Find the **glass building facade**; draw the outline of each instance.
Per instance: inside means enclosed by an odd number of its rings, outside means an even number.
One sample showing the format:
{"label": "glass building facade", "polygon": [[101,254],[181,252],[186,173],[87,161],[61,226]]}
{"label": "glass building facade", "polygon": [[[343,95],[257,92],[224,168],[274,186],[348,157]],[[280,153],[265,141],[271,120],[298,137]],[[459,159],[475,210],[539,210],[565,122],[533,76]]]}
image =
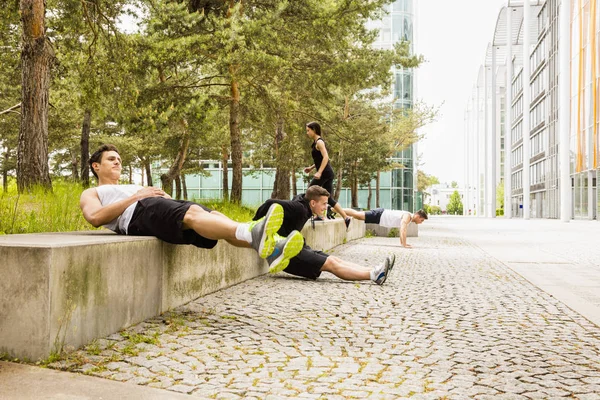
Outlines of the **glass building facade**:
{"label": "glass building facade", "polygon": [[[381,201],[380,206],[384,208],[413,211],[422,208],[422,200],[416,191],[416,143],[394,155],[389,161],[405,166],[403,168],[381,173],[380,184]],[[414,0],[398,0],[386,7],[387,15],[380,20],[371,22],[368,28],[380,30],[375,44],[375,48],[386,49],[391,49],[396,42],[406,41],[410,43],[411,53],[415,52],[415,38],[414,34],[415,8]],[[414,78],[415,70],[403,68],[395,68],[393,72],[394,76],[393,99],[395,109],[412,108],[415,95]],[[360,199],[368,196],[359,192],[359,206],[366,207],[366,200],[364,204]],[[366,192],[365,188],[361,188],[360,192]],[[373,187],[376,182],[372,182]]]}
{"label": "glass building facade", "polygon": [[599,34],[599,14],[596,0],[584,0],[571,3],[571,43],[570,66],[571,107],[570,146],[571,151],[570,164],[572,183],[573,217],[577,219],[596,219],[599,201],[597,191],[598,149],[598,125],[600,121],[598,110],[599,97],[598,84],[600,76],[598,57]]}
{"label": "glass building facade", "polygon": [[[509,210],[511,217],[596,220],[600,199],[597,189],[599,143],[600,62],[598,58],[600,37],[600,14],[596,0],[585,0],[566,2],[559,0],[545,0],[530,5],[530,21],[524,21],[523,4],[512,4],[501,9],[494,35],[494,46],[502,46],[510,39],[514,53],[499,62],[511,62],[512,74],[505,95],[511,99],[503,118],[508,118],[509,134],[506,138],[504,156],[509,164]],[[561,37],[559,21],[563,12],[563,17],[570,22],[566,37]],[[471,126],[480,118],[480,126],[488,126],[492,123],[488,114],[474,117]],[[508,9],[516,19],[511,27],[502,26],[502,21],[508,21]],[[488,140],[488,130],[479,129],[476,133],[480,140]],[[560,42],[568,41],[571,52],[561,53]],[[560,163],[561,154],[568,160],[568,175]],[[529,40],[524,40],[523,27],[526,23],[529,28]],[[561,77],[565,75],[569,78],[561,95]],[[568,111],[560,107],[561,100],[568,104]],[[503,92],[491,90],[498,99]],[[493,73],[506,74],[504,70],[498,69]],[[561,124],[561,116],[570,122]],[[483,166],[490,165],[484,156]],[[528,41],[527,51],[522,50]],[[561,139],[563,133],[569,140]]]}

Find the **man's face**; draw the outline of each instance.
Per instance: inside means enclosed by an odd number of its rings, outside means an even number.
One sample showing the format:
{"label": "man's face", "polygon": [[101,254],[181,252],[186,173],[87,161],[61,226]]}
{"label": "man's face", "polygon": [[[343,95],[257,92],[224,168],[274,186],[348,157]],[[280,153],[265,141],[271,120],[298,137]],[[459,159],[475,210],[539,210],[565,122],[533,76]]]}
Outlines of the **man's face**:
{"label": "man's face", "polygon": [[99,177],[106,178],[116,179],[118,180],[121,174],[122,166],[120,157],[118,153],[114,151],[107,151],[102,154],[101,161],[98,163],[93,163],[92,167],[93,167]]}
{"label": "man's face", "polygon": [[311,200],[310,203],[310,207],[313,214],[321,216],[323,215],[327,208],[328,201],[328,197],[326,196],[320,196],[318,200]]}
{"label": "man's face", "polygon": [[413,222],[416,224],[421,224],[424,220],[424,218],[418,215],[416,215]]}

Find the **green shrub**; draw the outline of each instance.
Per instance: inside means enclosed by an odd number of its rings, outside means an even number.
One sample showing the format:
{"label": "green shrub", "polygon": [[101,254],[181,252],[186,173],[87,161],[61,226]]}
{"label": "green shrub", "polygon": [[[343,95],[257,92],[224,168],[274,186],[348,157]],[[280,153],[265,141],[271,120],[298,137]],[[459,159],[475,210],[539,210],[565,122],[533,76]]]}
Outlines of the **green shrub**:
{"label": "green shrub", "polygon": [[388,234],[388,237],[398,237],[399,233],[399,232],[398,228],[391,228]]}

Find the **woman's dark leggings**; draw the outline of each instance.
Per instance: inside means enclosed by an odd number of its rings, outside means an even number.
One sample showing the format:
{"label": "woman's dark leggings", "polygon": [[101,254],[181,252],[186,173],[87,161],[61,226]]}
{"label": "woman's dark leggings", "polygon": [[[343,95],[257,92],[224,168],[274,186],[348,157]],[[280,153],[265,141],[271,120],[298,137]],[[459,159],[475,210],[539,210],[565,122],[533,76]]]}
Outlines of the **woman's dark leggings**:
{"label": "woman's dark leggings", "polygon": [[333,176],[329,177],[323,177],[323,176],[319,179],[312,179],[309,185],[309,187],[313,185],[317,185],[322,187],[327,190],[330,194],[330,195],[328,199],[328,204],[333,208],[338,203],[334,200],[333,195],[333,181],[334,177]]}

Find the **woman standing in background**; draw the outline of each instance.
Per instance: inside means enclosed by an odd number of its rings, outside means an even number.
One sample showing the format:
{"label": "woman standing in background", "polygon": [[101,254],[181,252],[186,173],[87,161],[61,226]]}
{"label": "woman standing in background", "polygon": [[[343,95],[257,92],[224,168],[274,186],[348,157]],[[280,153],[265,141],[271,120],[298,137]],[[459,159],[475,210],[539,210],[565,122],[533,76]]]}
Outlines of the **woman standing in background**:
{"label": "woman standing in background", "polygon": [[316,122],[311,122],[306,125],[306,133],[313,141],[311,154],[314,162],[313,165],[304,169],[304,173],[310,173],[313,169],[317,169],[308,187],[313,185],[317,185],[326,189],[330,194],[328,201],[329,206],[344,218],[347,230],[352,219],[347,215],[339,204],[332,198],[333,190],[334,171],[330,164],[327,148],[325,143],[321,136],[321,126]]}

